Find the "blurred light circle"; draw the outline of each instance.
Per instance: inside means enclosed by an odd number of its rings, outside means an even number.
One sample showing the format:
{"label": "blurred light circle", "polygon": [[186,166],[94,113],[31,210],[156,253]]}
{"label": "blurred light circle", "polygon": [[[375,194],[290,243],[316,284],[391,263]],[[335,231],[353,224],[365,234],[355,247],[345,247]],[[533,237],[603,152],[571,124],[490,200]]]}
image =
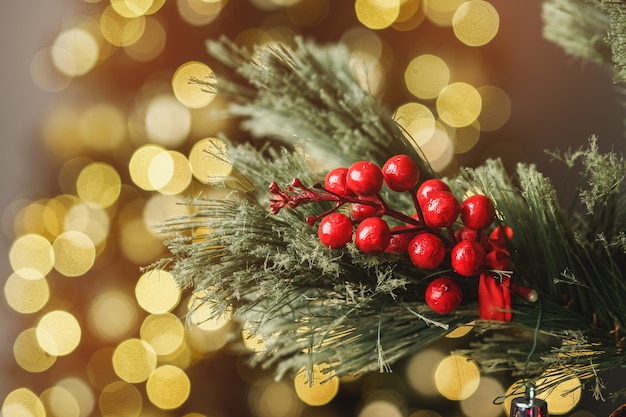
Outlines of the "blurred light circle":
{"label": "blurred light circle", "polygon": [[79,407],[79,417],[87,417],[93,414],[92,413],[95,405],[95,398],[91,388],[90,388],[88,383],[77,377],[71,377],[71,376],[63,379],[58,382],[57,386],[66,389],[73,397],[76,401]]}
{"label": "blurred light circle", "polygon": [[411,141],[420,146],[429,141],[435,132],[435,127],[436,123],[434,115],[429,108],[420,103],[409,102],[402,105],[397,108],[394,114],[394,119],[401,127],[403,132]]}
{"label": "blurred light circle", "polygon": [[327,364],[313,365],[311,374],[310,376],[304,367],[297,373],[294,379],[294,386],[297,396],[305,403],[311,406],[321,406],[327,404],[337,395],[339,388],[339,377],[333,376],[333,372],[329,370],[330,366]]}
{"label": "blurred light circle", "polygon": [[9,393],[4,399],[1,410],[4,417],[46,417],[46,411],[40,399],[30,390],[26,388],[17,388]]}
{"label": "blurred light circle", "polygon": [[96,65],[99,55],[99,47],[98,43],[90,32],[84,29],[76,27],[65,30],[56,37],[50,50],[53,62],[58,71],[69,77],[75,77],[83,75],[90,71]]}
{"label": "blurred light circle", "polygon": [[103,417],[139,417],[142,411],[143,401],[142,395],[138,389],[132,384],[122,381],[116,381],[107,385],[100,394],[98,402],[100,412]]}
{"label": "blurred light circle", "polygon": [[161,23],[155,18],[147,17],[145,20],[145,29],[143,35],[134,43],[124,47],[124,52],[130,57],[136,61],[141,62],[147,62],[156,58],[162,53],[165,48],[167,39],[167,34],[165,29]]}
{"label": "blurred light circle", "polygon": [[152,314],[146,317],[140,328],[140,337],[151,345],[158,356],[168,355],[176,351],[181,346],[184,341],[185,331],[183,324],[176,316],[170,313]]}
{"label": "blurred light circle", "polygon": [[[201,108],[207,106],[215,97],[216,92],[214,89],[216,82],[215,74],[208,65],[197,61],[190,61],[179,66],[172,78],[172,85],[175,96],[182,104],[190,108]],[[194,82],[194,80],[204,83],[209,84],[209,86]]]}
{"label": "blurred light circle", "polygon": [[465,415],[469,416],[494,417],[500,417],[502,412],[501,404],[493,404],[493,399],[502,395],[505,390],[501,383],[493,377],[486,377],[482,376],[479,385],[475,392],[468,398],[461,400],[460,406]]}
{"label": "blurred light circle", "polygon": [[112,359],[113,367],[117,376],[124,381],[131,383],[139,383],[147,380],[152,372],[156,369],[157,363],[157,357],[153,348],[145,341],[138,339],[128,339],[118,345],[114,351]]}
{"label": "blurred light circle", "polygon": [[109,289],[105,290],[100,290],[89,306],[87,317],[87,322],[92,333],[102,340],[108,342],[116,342],[134,332],[136,329],[138,318],[138,314],[135,300],[124,291],[115,289]]}
{"label": "blurred light circle", "polygon": [[9,251],[9,259],[12,269],[20,274],[21,277],[27,279],[39,279],[43,276],[45,276],[52,270],[54,263],[54,251],[50,242],[42,236],[35,234],[26,234],[15,239]]}
{"label": "blurred light circle", "polygon": [[[4,286],[4,294],[8,305],[17,312],[23,314],[35,313],[43,308],[49,300],[50,296],[50,290],[47,280],[37,271],[31,271],[26,274],[29,278],[22,277],[19,272],[12,273],[7,279]],[[40,279],[34,279],[39,273]]]}
{"label": "blurred light circle", "polygon": [[189,378],[183,370],[177,367],[170,365],[163,365],[156,369],[150,376],[146,383],[146,392],[150,401],[158,407],[165,410],[169,410],[178,408],[188,399],[191,389],[191,383]]}
{"label": "blurred light circle", "polygon": [[96,207],[105,208],[110,207],[118,199],[121,189],[121,179],[118,173],[114,167],[108,164],[100,162],[96,162],[90,164],[82,169],[76,181],[76,189],[78,197],[87,203]]}
{"label": "blurred light circle", "polygon": [[125,17],[116,12],[110,4],[100,15],[100,29],[103,36],[109,43],[115,46],[127,46],[133,44],[143,35],[145,28],[145,19],[144,15],[132,18]]}
{"label": "blurred light circle", "polygon": [[134,151],[129,163],[129,171],[132,181],[143,190],[152,191],[155,189],[150,182],[149,174],[148,171],[153,158],[160,153],[165,151],[164,147],[160,145],[150,144],[142,146]]}
{"label": "blurred light circle", "polygon": [[231,175],[233,168],[230,162],[227,158],[227,145],[222,140],[215,138],[205,138],[195,143],[189,154],[189,160],[193,175],[199,182],[206,183],[222,181]]}
{"label": "blurred light circle", "polygon": [[69,277],[75,277],[83,275],[88,272],[95,262],[96,254],[96,250],[94,244],[88,236],[78,231],[67,231],[58,236],[54,241],[52,245],[55,255],[54,268],[60,273]]}
{"label": "blurred light circle", "polygon": [[437,111],[442,121],[453,127],[462,127],[467,126],[474,122],[478,117],[482,108],[482,100],[480,95],[476,89],[469,84],[461,82],[457,82],[448,85],[441,90],[436,102]]}
{"label": "blurred light circle", "polygon": [[456,36],[460,41],[469,46],[482,46],[488,43],[494,38],[498,31],[499,27],[499,14],[493,5],[486,1],[480,0],[469,0],[459,6],[455,12],[452,21],[453,30]]}
{"label": "blurred light circle", "polygon": [[55,310],[44,315],[39,321],[36,328],[36,334],[38,342],[42,349],[48,353],[55,356],[62,356],[67,355],[74,351],[80,342],[81,336],[81,329],[79,323],[73,315],[65,311]]}
{"label": "blurred light circle", "polygon": [[482,131],[494,131],[502,127],[510,118],[512,105],[511,100],[507,93],[501,89],[494,86],[486,85],[478,88],[477,90],[481,97],[483,105],[478,120]]}
{"label": "blurred light circle", "polygon": [[30,328],[21,332],[17,337],[13,345],[13,351],[14,357],[18,365],[27,372],[36,373],[43,372],[49,369],[56,361],[57,357],[46,352],[42,349],[37,340],[36,332],[36,328]]}
{"label": "blurred light circle", "polygon": [[445,358],[437,365],[434,375],[435,384],[440,394],[449,399],[455,401],[463,400],[471,396],[477,390],[480,380],[480,371],[476,363],[465,356],[461,355],[450,355]]}
{"label": "blurred light circle", "polygon": [[175,148],[179,146],[186,140],[191,128],[191,114],[189,109],[178,101],[174,95],[159,95],[149,102],[146,111],[144,123],[145,123],[146,133],[151,141],[169,148]]}
{"label": "blurred light circle", "polygon": [[371,29],[377,30],[386,28],[392,25],[399,15],[400,11],[400,0],[356,0],[355,4],[355,8],[357,19],[365,26]]}
{"label": "blurred light circle", "polygon": [[418,98],[425,99],[432,99],[438,96],[444,87],[448,85],[450,77],[450,71],[448,66],[444,60],[437,56],[429,54],[425,54],[412,59],[406,68],[404,76],[406,85],[409,91]]}
{"label": "blurred light circle", "polygon": [[65,388],[58,386],[54,386],[47,389],[40,394],[40,399],[45,408],[47,417],[80,417],[80,407],[75,397]]}
{"label": "blurred light circle", "polygon": [[157,269],[145,272],[138,280],[135,286],[135,296],[140,306],[149,313],[165,313],[170,311],[179,304],[181,295],[181,291],[173,276],[168,271]]}

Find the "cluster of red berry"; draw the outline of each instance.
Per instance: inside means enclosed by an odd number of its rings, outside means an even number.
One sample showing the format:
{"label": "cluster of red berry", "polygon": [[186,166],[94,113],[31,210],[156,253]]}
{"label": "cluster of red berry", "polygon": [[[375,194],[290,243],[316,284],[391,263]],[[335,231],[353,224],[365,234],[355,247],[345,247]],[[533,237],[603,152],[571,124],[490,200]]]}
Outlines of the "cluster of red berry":
{"label": "cluster of red berry", "polygon": [[[438,179],[427,179],[416,189],[420,175],[419,168],[413,159],[406,155],[396,155],[387,160],[382,168],[370,161],[359,161],[348,167],[336,168],[327,173],[324,183],[307,187],[296,178],[284,191],[275,182],[270,185],[271,200],[270,208],[275,214],[284,206],[294,208],[304,204],[321,201],[336,202],[335,206],[319,215],[307,217],[307,222],[313,226],[319,219],[318,235],[321,242],[329,248],[340,249],[352,241],[361,252],[375,254],[384,251],[406,253],[416,267],[426,270],[434,270],[446,264],[460,277],[479,276],[480,317],[485,319],[510,320],[510,274],[505,273],[512,267],[506,241],[512,238],[512,230],[501,224],[486,235],[485,231],[495,221],[496,213],[493,201],[485,195],[475,194],[459,202],[446,183]],[[425,293],[426,302],[436,312],[446,314],[456,309],[463,299],[460,285],[447,275],[432,280]],[[391,191],[410,193],[416,212],[409,216],[390,207],[380,194],[384,183]],[[384,217],[394,218],[399,224],[391,228]],[[338,209],[347,204],[350,209],[342,213]]]}

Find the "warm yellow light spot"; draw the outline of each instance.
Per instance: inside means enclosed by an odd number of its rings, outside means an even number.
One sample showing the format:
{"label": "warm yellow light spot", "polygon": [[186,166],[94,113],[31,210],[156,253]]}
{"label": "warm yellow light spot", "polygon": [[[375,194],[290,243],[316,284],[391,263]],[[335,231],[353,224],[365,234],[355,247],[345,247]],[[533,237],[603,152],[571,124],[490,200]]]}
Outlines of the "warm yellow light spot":
{"label": "warm yellow light spot", "polygon": [[432,99],[438,96],[444,87],[449,84],[450,74],[448,66],[443,59],[437,56],[429,54],[424,54],[411,60],[406,69],[404,74],[406,86],[411,93],[417,97],[423,99]]}
{"label": "warm yellow light spot", "polygon": [[450,338],[460,338],[465,336],[471,332],[473,330],[474,326],[474,322],[464,325],[462,325],[458,326],[448,333],[447,333],[445,337]]}
{"label": "warm yellow light spot", "polygon": [[142,35],[145,29],[145,17],[141,16],[130,18],[125,17],[117,13],[112,6],[108,6],[102,13],[100,19],[100,29],[103,36],[109,43],[115,46],[127,46],[136,42]]}
{"label": "warm yellow light spot", "polygon": [[177,317],[170,313],[163,314],[152,314],[146,317],[140,328],[140,335],[142,339],[150,344],[154,349],[157,355],[167,355],[172,353],[178,349],[184,341],[185,331],[183,324]]}
{"label": "warm yellow light spot", "polygon": [[78,197],[90,205],[101,208],[106,208],[112,205],[118,199],[121,189],[121,179],[115,168],[106,163],[96,162],[85,167],[80,173],[76,182],[76,189]]}
{"label": "warm yellow light spot", "polygon": [[477,119],[482,109],[482,102],[481,97],[477,90],[469,84],[461,82],[457,82],[448,85],[441,91],[437,99],[436,105],[438,113],[442,121],[453,127],[461,127],[469,125]]}
{"label": "warm yellow light spot", "polygon": [[58,104],[52,107],[45,117],[42,129],[43,138],[46,146],[53,154],[63,158],[70,158],[79,155],[84,149],[84,143],[75,139],[80,136],[77,121],[81,117],[78,110],[66,104]]}
{"label": "warm yellow light spot", "polygon": [[217,351],[223,348],[226,344],[232,340],[231,328],[229,326],[225,326],[213,331],[207,331],[195,326],[186,326],[186,344],[190,351],[195,355],[199,354],[202,355]]}
{"label": "warm yellow light spot", "polygon": [[46,204],[46,209],[43,215],[43,221],[46,229],[51,236],[55,237],[61,234],[65,229],[65,221],[67,213],[74,204],[78,204],[81,202],[77,197],[63,194],[49,200]]}
{"label": "warm yellow light spot", "polygon": [[480,125],[477,120],[469,125],[461,127],[455,128],[454,134],[451,138],[454,150],[454,153],[459,154],[465,153],[469,151],[477,144],[480,137]]}
{"label": "warm yellow light spot", "polygon": [[420,146],[421,150],[433,169],[438,172],[444,170],[452,161],[454,157],[454,148],[450,136],[445,128],[441,123],[437,122],[434,134],[432,136],[428,141]]}
{"label": "warm yellow light spot", "polygon": [[174,148],[179,146],[187,139],[191,126],[191,116],[190,109],[179,102],[175,96],[167,94],[158,96],[148,103],[144,119],[146,133],[151,141],[169,148]]}
{"label": "warm yellow light spot", "polygon": [[478,387],[480,380],[480,371],[476,363],[465,356],[461,355],[450,355],[442,360],[438,365],[435,371],[434,378],[436,386],[441,395],[451,400],[457,401],[467,398],[475,392]]}
{"label": "warm yellow light spot", "polygon": [[124,381],[116,381],[107,385],[100,394],[98,403],[100,412],[103,417],[137,417],[141,414],[143,402],[142,395],[136,387]]}
{"label": "warm yellow light spot", "polygon": [[242,339],[245,347],[252,352],[263,352],[266,348],[266,344],[265,339],[254,331],[253,324],[247,321],[242,328]]}
{"label": "warm yellow light spot", "polygon": [[156,58],[162,53],[165,48],[167,35],[164,27],[160,21],[151,17],[147,17],[145,20],[145,29],[143,35],[133,44],[124,47],[124,52],[130,57],[136,61],[141,62],[147,62]]}
{"label": "warm yellow light spot", "polygon": [[410,31],[418,27],[424,20],[426,16],[426,0],[403,0],[401,4],[400,12],[397,20],[392,24],[392,28],[399,31]]}
{"label": "warm yellow light spot", "polygon": [[[139,265],[144,265],[154,261],[158,256],[162,254],[165,248],[161,239],[158,239],[148,227],[143,219],[139,214],[142,212],[135,212],[133,216],[129,216],[122,220],[120,218],[120,225],[121,235],[118,243],[121,251],[127,259]],[[138,206],[133,203],[132,207]],[[125,209],[126,212],[130,211]]]}
{"label": "warm yellow light spot", "polygon": [[51,355],[43,350],[38,343],[35,328],[30,328],[21,332],[17,337],[13,346],[13,353],[16,361],[19,366],[26,371],[34,373],[43,372],[49,369],[56,362],[56,356]]}
{"label": "warm yellow light spot", "polygon": [[153,404],[162,409],[169,410],[178,408],[186,401],[190,393],[190,380],[184,371],[177,367],[170,365],[163,365],[156,369],[151,375],[146,384],[146,391],[149,399]]}
{"label": "warm yellow light spot", "polygon": [[144,15],[148,12],[152,5],[153,1],[151,0],[110,0],[111,5],[114,10],[120,15],[127,18],[133,18],[138,17]]}
{"label": "warm yellow light spot", "polygon": [[226,156],[227,145],[222,140],[215,138],[206,138],[197,142],[192,148],[189,155],[189,160],[193,175],[197,180],[203,183],[213,182],[223,180],[231,175],[233,168]]}
{"label": "warm yellow light spot", "polygon": [[188,187],[191,182],[192,176],[191,166],[186,156],[177,151],[170,150],[161,153],[157,155],[152,159],[150,167],[148,169],[148,175],[152,186],[160,193],[166,195],[175,195],[181,193]]}
{"label": "warm yellow light spot", "polygon": [[227,2],[227,0],[212,1],[200,0],[177,0],[176,2],[179,15],[184,21],[193,26],[201,26],[206,25],[212,22],[216,19]]}
{"label": "warm yellow light spot", "polygon": [[400,0],[356,0],[355,5],[355,10],[357,18],[364,26],[374,30],[383,29],[391,26],[398,17],[400,12]]}
{"label": "warm yellow light spot", "polygon": [[98,103],[87,107],[82,113],[78,122],[80,138],[87,147],[100,152],[108,152],[119,148],[126,138],[126,119],[122,110],[118,107],[109,103]]}
{"label": "warm yellow light spot", "polygon": [[114,371],[119,378],[130,383],[139,383],[147,380],[151,373],[156,369],[157,361],[157,357],[153,348],[145,341],[138,339],[128,339],[117,346],[113,354],[112,360]]}
{"label": "warm yellow light spot", "polygon": [[144,13],[147,15],[153,14],[160,10],[163,5],[164,5],[166,0],[152,0],[152,4],[148,10]]}
{"label": "warm yellow light spot", "polygon": [[404,134],[417,145],[421,145],[425,143],[431,138],[435,131],[435,119],[433,114],[429,108],[419,103],[409,102],[398,107],[394,115],[394,119],[402,129]]}
{"label": "warm yellow light spot", "polygon": [[13,243],[9,252],[9,260],[13,271],[19,272],[22,278],[31,279],[39,279],[50,272],[54,264],[54,252],[51,244],[48,240],[41,236],[36,234],[29,234],[18,237]]}
{"label": "warm yellow light spot", "polygon": [[439,350],[431,349],[425,349],[414,354],[410,359],[407,365],[406,372],[407,382],[412,389],[419,394],[425,396],[432,397],[438,394],[434,379],[434,373],[438,363],[445,358],[445,354]]}
{"label": "warm yellow light spot", "polygon": [[430,21],[436,25],[444,27],[448,27],[452,25],[452,20],[455,13],[459,6],[467,0],[438,0],[436,1],[428,1],[426,4],[426,16]]}
{"label": "warm yellow light spot", "polygon": [[143,221],[147,229],[153,236],[162,237],[159,227],[161,225],[168,219],[178,216],[189,214],[189,207],[183,204],[180,204],[180,197],[158,194],[153,194],[143,207]]}
{"label": "warm yellow light spot", "polygon": [[181,295],[181,291],[174,278],[168,271],[158,269],[145,272],[138,280],[135,287],[135,294],[138,304],[145,310],[150,313],[165,313],[170,311],[179,304]]}
{"label": "warm yellow light spot", "polygon": [[76,377],[66,377],[59,381],[56,386],[63,388],[69,392],[77,402],[79,409],[79,417],[86,417],[91,416],[95,405],[95,398],[91,388],[90,388],[89,384],[80,378]]}
{"label": "warm yellow light spot", "polygon": [[58,236],[52,244],[55,256],[54,267],[57,271],[66,276],[73,277],[84,275],[94,265],[96,254],[96,250],[94,245],[90,238],[81,232],[75,231],[68,231]]}
{"label": "warm yellow light spot", "polygon": [[[50,297],[50,290],[46,278],[37,271],[26,271],[27,278],[20,276],[26,270],[20,270],[20,272],[13,272],[7,279],[4,286],[4,294],[8,305],[14,310],[22,314],[29,314],[39,311],[48,301]],[[41,278],[35,279],[36,275]]]}
{"label": "warm yellow light spot", "polygon": [[217,330],[225,326],[230,319],[230,314],[228,313],[216,316],[215,306],[213,302],[206,300],[207,292],[201,290],[193,293],[188,302],[188,319],[191,324],[205,331],[212,331]]}
{"label": "warm yellow light spot", "polygon": [[361,88],[370,94],[375,95],[379,93],[383,84],[383,70],[379,60],[368,54],[359,52],[350,54],[349,65],[351,72]]}
{"label": "warm yellow light spot", "polygon": [[452,22],[453,29],[456,36],[460,41],[469,46],[481,46],[486,44],[492,40],[498,32],[499,26],[499,15],[495,7],[486,1],[480,0],[469,0],[459,6],[454,14]]}
{"label": "warm yellow light spot", "polygon": [[26,388],[18,388],[9,393],[3,402],[1,411],[4,417],[46,417],[46,412],[41,401],[33,392]]}
{"label": "warm yellow light spot", "polygon": [[120,290],[100,290],[89,306],[87,317],[89,327],[93,334],[102,340],[109,342],[116,342],[135,331],[138,319],[138,312],[136,306],[135,300],[125,292]]}
{"label": "warm yellow light spot", "polygon": [[271,417],[280,416],[284,417],[301,415],[303,404],[297,397],[294,391],[293,386],[283,381],[270,382],[261,380],[256,382],[249,392],[249,402],[252,408],[259,417]]}
{"label": "warm yellow light spot", "polygon": [[165,151],[165,149],[162,145],[147,144],[134,151],[129,163],[129,171],[132,181],[139,187],[148,191],[153,191],[154,187],[150,183],[148,171],[153,158],[160,153]]}
{"label": "warm yellow light spot", "polygon": [[52,56],[52,60],[57,70],[69,77],[75,77],[83,75],[90,71],[96,65],[99,55],[99,46],[97,41],[89,31],[81,28],[71,28],[60,33],[56,38],[50,51]]}
{"label": "warm yellow light spot", "polygon": [[303,367],[296,375],[294,379],[294,386],[297,396],[305,403],[312,406],[321,406],[329,403],[336,395],[339,389],[339,378],[333,375],[333,371],[327,371],[330,367],[327,364],[313,365],[311,374],[310,376]]}
{"label": "warm yellow light spot", "polygon": [[80,342],[81,336],[81,329],[79,323],[73,315],[67,312],[59,310],[55,310],[48,313],[41,318],[36,328],[36,334],[38,342],[42,349],[51,355],[60,356],[66,355],[74,351]]}
{"label": "warm yellow light spot", "polygon": [[93,246],[97,247],[103,244],[108,236],[110,228],[110,219],[109,215],[105,209],[89,204],[82,202],[78,202],[70,207],[66,214],[63,222],[64,230],[79,232],[83,234],[89,238]]}
{"label": "warm yellow light spot", "polygon": [[90,385],[102,392],[108,384],[119,380],[113,368],[112,361],[112,356],[115,349],[111,347],[103,347],[94,352],[87,361],[86,372]]}
{"label": "warm yellow light spot", "polygon": [[368,403],[359,411],[358,417],[376,417],[380,416],[391,417],[403,417],[403,412],[399,409],[397,405],[385,399],[381,399],[379,400],[375,400]]}
{"label": "warm yellow light spot", "polygon": [[[209,66],[203,63],[195,61],[190,61],[181,65],[176,71],[172,79],[172,83],[173,91],[177,99],[184,105],[190,108],[201,108],[207,106],[215,97],[215,92],[214,87],[216,83],[215,75]],[[193,82],[193,80],[197,80],[206,83],[210,84],[210,87]]]}
{"label": "warm yellow light spot", "polygon": [[460,406],[465,416],[500,417],[502,414],[501,405],[493,403],[493,399],[501,396],[504,392],[504,388],[498,380],[492,377],[486,376],[488,377],[481,377],[479,386],[475,392],[469,397],[461,401]]}
{"label": "warm yellow light spot", "polygon": [[[581,380],[572,374],[569,378],[563,380],[551,388],[538,393],[536,397],[547,401],[549,408],[550,415],[563,415],[568,413],[576,407],[581,399],[582,387]],[[558,375],[549,370],[542,376],[537,379],[536,384],[538,386],[556,383],[560,379]],[[562,372],[568,372],[566,370]]]}
{"label": "warm yellow light spot", "polygon": [[494,131],[502,127],[508,120],[511,114],[511,101],[507,93],[498,87],[488,85],[482,86],[477,89],[482,99],[482,109],[478,119],[482,131]]}
{"label": "warm yellow light spot", "polygon": [[25,201],[14,206],[19,207],[15,214],[11,213],[13,216],[13,231],[15,236],[21,236],[27,234],[32,234],[39,235],[47,240],[51,240],[51,236],[48,232],[44,220],[47,215],[46,202],[45,198],[40,200],[32,201]]}
{"label": "warm yellow light spot", "polygon": [[46,417],[80,417],[80,410],[79,405],[75,397],[65,388],[59,386],[55,386],[44,390],[40,396],[40,399],[46,411]]}

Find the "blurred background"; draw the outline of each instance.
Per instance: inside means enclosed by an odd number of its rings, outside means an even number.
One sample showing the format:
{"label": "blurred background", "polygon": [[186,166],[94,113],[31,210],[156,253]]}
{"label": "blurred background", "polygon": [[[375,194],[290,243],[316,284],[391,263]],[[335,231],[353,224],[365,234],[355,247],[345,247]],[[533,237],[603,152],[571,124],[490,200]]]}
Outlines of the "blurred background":
{"label": "blurred background", "polygon": [[[514,382],[506,375],[474,376],[472,368],[464,371],[477,387],[466,395],[446,388],[441,366],[451,349],[465,345],[472,336],[461,334],[396,365],[392,374],[366,375],[307,390],[297,381],[273,381],[271,373],[247,367],[245,350],[253,351],[258,343],[228,319],[203,321],[201,308],[193,310],[196,294],[178,290],[166,270],[144,275],[141,268],[167,254],[160,238],[150,226],[185,209],[177,204],[183,196],[209,192],[208,174],[230,170],[199,156],[221,131],[235,141],[248,139],[233,123],[215,116],[226,105],[222,97],[196,93],[185,84],[189,76],[205,77],[222,69],[206,55],[205,41],[224,35],[243,46],[273,42],[292,44],[296,35],[322,43],[344,42],[350,49],[353,68],[366,89],[378,97],[419,140],[428,157],[442,174],[451,174],[461,166],[476,166],[489,157],[500,157],[511,170],[517,162],[534,162],[559,185],[562,169],[543,151],[582,147],[594,133],[602,150],[624,150],[624,96],[609,70],[568,56],[542,37],[541,2],[437,0],[374,1],[288,0],[55,0],[24,0],[0,3],[1,203],[0,275],[4,291],[0,307],[0,396],[3,416],[128,416],[243,417],[353,416],[368,417],[505,416],[504,408],[491,402]],[[586,417],[605,416],[618,405],[593,401],[588,391],[578,391],[565,400],[551,398],[552,414]],[[607,393],[624,377],[618,373],[606,377]],[[194,312],[197,327],[184,322],[190,307]],[[459,111],[458,95],[465,99]],[[479,96],[477,108],[470,98]]]}

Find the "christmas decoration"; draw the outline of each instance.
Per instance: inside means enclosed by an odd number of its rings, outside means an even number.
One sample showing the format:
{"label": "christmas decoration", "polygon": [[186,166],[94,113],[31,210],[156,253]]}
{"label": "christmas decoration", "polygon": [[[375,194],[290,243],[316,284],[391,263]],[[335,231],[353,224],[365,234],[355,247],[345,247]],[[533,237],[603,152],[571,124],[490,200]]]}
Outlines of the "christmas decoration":
{"label": "christmas decoration", "polygon": [[[173,257],[157,263],[155,267],[168,265],[181,286],[203,290],[215,317],[230,313],[264,343],[249,362],[273,369],[278,377],[322,364],[328,378],[377,370],[382,371],[458,327],[473,323],[476,339],[469,348],[455,351],[476,361],[484,372],[508,371],[534,381],[539,394],[563,382],[576,379],[601,396],[601,373],[625,363],[621,330],[626,323],[623,301],[626,297],[625,260],[624,159],[613,153],[601,153],[594,136],[586,149],[552,154],[580,186],[574,201],[562,208],[555,187],[533,165],[520,164],[513,176],[495,159],[450,178],[437,178],[411,137],[403,132],[390,114],[353,79],[343,47],[335,45],[322,47],[299,39],[295,48],[267,45],[247,52],[224,39],[209,43],[209,52],[234,72],[230,80],[218,80],[218,93],[234,99],[229,113],[244,118],[244,127],[267,144],[232,144],[224,152],[208,151],[233,165],[241,179],[225,178],[224,184],[232,184],[232,198],[215,200],[198,197],[188,202],[192,212],[161,225]],[[215,82],[194,80],[201,87],[214,92]],[[211,230],[210,234],[196,234],[197,230]],[[526,402],[534,402],[532,389]]]}
{"label": "christmas decoration", "polygon": [[548,417],[548,406],[545,401],[535,397],[535,386],[530,382],[526,387],[526,393],[524,397],[515,399],[512,402],[510,414],[511,417]]}

